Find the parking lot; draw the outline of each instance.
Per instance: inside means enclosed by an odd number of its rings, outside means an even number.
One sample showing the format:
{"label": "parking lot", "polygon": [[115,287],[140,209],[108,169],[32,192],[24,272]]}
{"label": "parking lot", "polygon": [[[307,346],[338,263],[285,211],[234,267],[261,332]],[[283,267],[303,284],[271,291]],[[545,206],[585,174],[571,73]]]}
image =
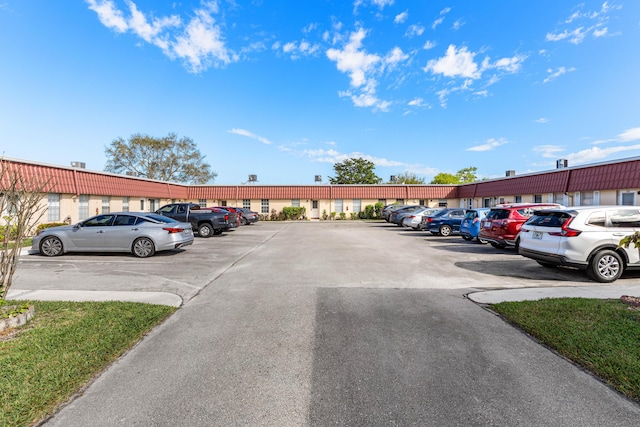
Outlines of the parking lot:
{"label": "parking lot", "polygon": [[[463,296],[472,290],[516,287],[597,285],[579,271],[544,268],[516,254],[512,249],[499,250],[454,236],[443,238],[378,222],[335,221],[315,223],[263,222],[207,239],[199,239],[183,251],[141,259],[128,255],[66,255],[55,258],[24,256],[14,287],[23,288],[165,291],[181,295],[184,305],[47,424],[53,426],[118,425],[544,425],[639,425],[640,408]],[[622,277],[620,284],[637,282],[638,275]]]}

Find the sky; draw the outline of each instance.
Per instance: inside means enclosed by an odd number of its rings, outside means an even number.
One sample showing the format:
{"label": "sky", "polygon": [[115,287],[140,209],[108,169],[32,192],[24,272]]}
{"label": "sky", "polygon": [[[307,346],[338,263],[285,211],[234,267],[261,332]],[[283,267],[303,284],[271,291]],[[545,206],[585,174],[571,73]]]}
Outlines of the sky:
{"label": "sky", "polygon": [[327,184],[335,163],[357,156],[374,162],[376,174],[387,183],[391,176],[409,172],[430,182],[437,173],[454,173],[466,167],[476,167],[478,178],[499,178],[509,169],[519,174],[555,169],[557,159],[567,159],[569,167],[640,156],[640,0],[445,1],[427,0],[251,0],[185,1],[129,0],[0,0],[0,154],[4,157],[64,166],[85,161],[87,169],[103,171],[107,162],[105,150],[114,140],[140,134],[161,138],[171,133],[192,139],[216,175],[215,184],[246,184],[250,175],[256,175],[259,184],[314,184],[316,174]]}

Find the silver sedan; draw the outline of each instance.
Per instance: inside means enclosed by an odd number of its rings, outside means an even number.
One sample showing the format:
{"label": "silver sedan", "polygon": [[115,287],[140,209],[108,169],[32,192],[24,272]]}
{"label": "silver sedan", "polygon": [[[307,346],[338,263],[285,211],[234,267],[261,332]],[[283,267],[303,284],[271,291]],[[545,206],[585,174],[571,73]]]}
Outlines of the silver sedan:
{"label": "silver sedan", "polygon": [[141,258],[153,256],[156,252],[181,248],[192,244],[194,239],[191,224],[179,222],[170,218],[152,213],[118,212],[98,215],[73,225],[54,227],[42,230],[33,239],[32,250],[37,251],[46,256],[57,256],[67,252],[130,252]]}

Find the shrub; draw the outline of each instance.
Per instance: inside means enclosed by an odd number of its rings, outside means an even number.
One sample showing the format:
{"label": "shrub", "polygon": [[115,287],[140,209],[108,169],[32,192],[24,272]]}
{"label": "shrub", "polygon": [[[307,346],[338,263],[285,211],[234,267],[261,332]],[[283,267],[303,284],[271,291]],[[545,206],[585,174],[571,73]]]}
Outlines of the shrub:
{"label": "shrub", "polygon": [[375,217],[377,218],[381,218],[383,207],[384,209],[384,203],[380,202],[378,202],[374,205]]}
{"label": "shrub", "polygon": [[373,205],[368,205],[365,207],[365,211],[362,213],[364,219],[373,219],[375,214],[374,207]]}
{"label": "shrub", "polygon": [[54,222],[50,223],[45,223],[39,224],[36,228],[36,233],[38,233],[43,230],[46,229],[54,227],[68,225],[67,223],[61,222]]}
{"label": "shrub", "polygon": [[339,217],[339,219],[344,220],[346,220],[346,213],[344,212],[340,212]]}
{"label": "shrub", "polygon": [[327,220],[328,218],[328,216],[326,210],[323,210],[322,217],[323,220]]}
{"label": "shrub", "polygon": [[282,215],[283,213],[284,220],[301,220],[305,218],[306,214],[306,208],[304,207],[284,207],[283,210]]}
{"label": "shrub", "polygon": [[4,241],[6,237],[10,240],[15,240],[17,236],[17,226],[13,226],[9,231],[8,236],[7,235],[7,227],[5,226],[0,226],[0,240]]}
{"label": "shrub", "polygon": [[331,212],[330,216],[331,220],[335,220],[336,214],[336,212]]}
{"label": "shrub", "polygon": [[360,217],[360,213],[351,212],[350,215],[350,219],[352,220],[356,220]]}

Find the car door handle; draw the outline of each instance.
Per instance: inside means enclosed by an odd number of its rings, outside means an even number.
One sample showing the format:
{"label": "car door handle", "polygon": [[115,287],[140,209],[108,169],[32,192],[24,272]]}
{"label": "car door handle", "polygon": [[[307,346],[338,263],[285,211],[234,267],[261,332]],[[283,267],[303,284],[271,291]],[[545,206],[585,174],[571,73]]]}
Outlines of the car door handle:
{"label": "car door handle", "polygon": [[133,228],[130,230],[135,231],[139,231],[139,228]]}
{"label": "car door handle", "polygon": [[102,230],[96,232],[97,234],[101,234],[105,232]]}

